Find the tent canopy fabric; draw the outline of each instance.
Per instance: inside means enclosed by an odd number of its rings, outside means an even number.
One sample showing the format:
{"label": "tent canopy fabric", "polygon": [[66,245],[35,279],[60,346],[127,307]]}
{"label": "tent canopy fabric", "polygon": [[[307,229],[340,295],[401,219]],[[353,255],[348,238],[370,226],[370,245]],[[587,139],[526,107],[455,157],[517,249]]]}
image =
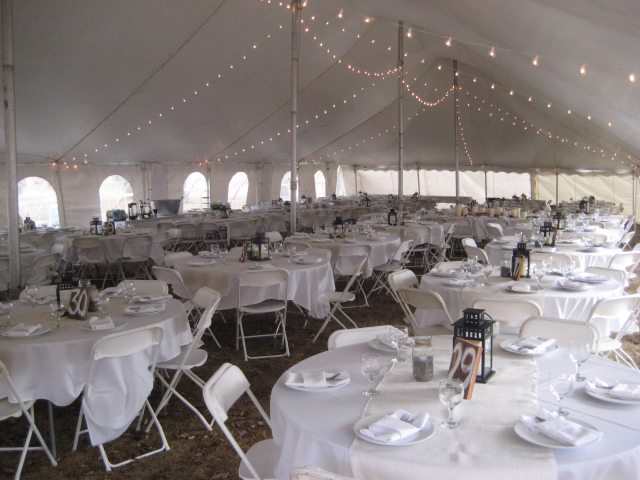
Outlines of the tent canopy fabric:
{"label": "tent canopy fabric", "polygon": [[[454,169],[454,129],[453,60],[458,60],[459,112],[458,137],[462,170],[532,171],[614,171],[634,169],[640,156],[639,81],[631,82],[630,73],[640,74],[640,38],[636,24],[640,14],[640,3],[633,0],[508,0],[439,2],[434,0],[307,0],[302,12],[298,113],[298,162],[336,170],[338,165],[374,168],[394,168],[398,158],[397,65],[398,22],[404,21],[405,168]],[[263,176],[274,175],[271,184],[249,194],[268,199],[290,159],[290,90],[291,10],[288,3],[274,0],[149,0],[73,1],[25,0],[14,3],[14,25],[18,163],[27,164],[59,162],[77,166],[155,163],[170,165],[206,162],[225,165],[224,175],[229,177],[244,164],[259,165]]]}

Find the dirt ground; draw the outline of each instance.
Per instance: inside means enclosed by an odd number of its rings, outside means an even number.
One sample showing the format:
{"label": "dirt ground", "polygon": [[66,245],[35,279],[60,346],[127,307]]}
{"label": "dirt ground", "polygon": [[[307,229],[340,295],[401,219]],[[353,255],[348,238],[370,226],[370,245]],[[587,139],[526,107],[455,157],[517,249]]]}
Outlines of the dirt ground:
{"label": "dirt ground", "polygon": [[[42,452],[29,452],[22,475],[22,479],[144,480],[142,479],[209,480],[237,478],[238,457],[219,428],[215,424],[212,431],[207,431],[194,414],[174,398],[159,417],[172,450],[120,467],[109,474],[105,471],[98,448],[91,447],[85,435],[75,453],[71,450],[80,401],[66,407],[54,407],[58,466],[52,467]],[[336,327],[332,324],[315,343],[310,343],[322,321],[313,320],[309,328],[303,328],[305,318],[292,309],[288,313],[288,329],[291,358],[244,361],[241,350],[235,350],[235,332],[232,312],[225,312],[226,324],[219,314],[214,317],[213,330],[223,348],[217,348],[211,339],[206,337],[204,348],[209,352],[209,360],[196,371],[204,379],[208,379],[221,364],[228,362],[240,366],[251,383],[251,388],[268,412],[271,387],[283,372],[303,359],[326,350],[327,337]],[[228,423],[245,449],[259,440],[270,437],[269,428],[256,416],[249,401],[242,401],[231,411]],[[374,297],[370,308],[354,308],[347,311],[360,326],[401,323],[401,308],[387,296]],[[159,445],[157,435],[138,434],[133,427],[120,438],[106,445],[111,460],[123,460]],[[23,441],[27,429],[23,418],[2,421],[0,431],[0,446]],[[179,390],[202,411],[207,413],[200,390],[189,381],[182,379]],[[1,453],[0,458],[0,479],[13,478],[19,455],[12,453]],[[36,407],[37,424],[47,439],[48,433],[45,402],[37,402]],[[640,365],[640,333],[628,338],[625,347]],[[274,351],[273,342],[267,338],[253,341],[252,351]],[[150,404],[157,405],[161,394],[156,382]]]}

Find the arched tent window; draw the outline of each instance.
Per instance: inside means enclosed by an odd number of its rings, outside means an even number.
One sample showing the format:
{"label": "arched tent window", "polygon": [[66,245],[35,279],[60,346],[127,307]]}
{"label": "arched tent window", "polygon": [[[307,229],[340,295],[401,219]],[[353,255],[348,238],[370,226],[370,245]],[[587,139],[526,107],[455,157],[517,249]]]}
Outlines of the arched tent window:
{"label": "arched tent window", "polygon": [[58,210],[57,195],[54,189],[45,179],[38,177],[27,177],[18,182],[18,194],[19,214],[24,220],[28,215],[39,227],[42,223],[51,224],[59,224],[59,215]]}
{"label": "arched tent window", "polygon": [[121,209],[127,212],[128,204],[133,201],[133,190],[129,182],[123,177],[119,175],[113,175],[106,178],[102,183],[99,190],[101,217],[106,219],[106,212],[109,210]]}
{"label": "arched tent window", "polygon": [[205,177],[202,173],[194,172],[189,175],[185,181],[183,187],[183,211],[188,211],[194,209],[200,209],[204,207],[208,207],[207,203],[210,203],[205,200],[205,204],[203,204],[203,198],[208,196],[207,193],[207,182]]}
{"label": "arched tent window", "polygon": [[316,198],[326,197],[326,184],[325,177],[322,171],[318,170],[314,175],[315,186]]}
{"label": "arched tent window", "polygon": [[[280,196],[283,201],[291,201],[291,188],[290,184],[291,178],[291,172],[287,171],[284,175],[281,181]],[[296,191],[297,198],[296,201],[299,200],[300,193],[298,188]]]}
{"label": "arched tent window", "polygon": [[228,201],[232,209],[241,209],[246,204],[248,192],[249,182],[247,174],[243,172],[237,172],[231,179],[229,183],[228,194]]}

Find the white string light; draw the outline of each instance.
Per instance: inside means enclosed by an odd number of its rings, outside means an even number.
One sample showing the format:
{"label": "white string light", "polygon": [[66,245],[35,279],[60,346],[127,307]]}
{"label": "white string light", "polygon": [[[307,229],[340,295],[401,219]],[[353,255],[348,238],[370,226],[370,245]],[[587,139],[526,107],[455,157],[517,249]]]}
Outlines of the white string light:
{"label": "white string light", "polygon": [[489,56],[493,58],[495,58],[496,54],[495,49],[494,47],[491,47],[491,50],[489,52]]}
{"label": "white string light", "polygon": [[539,57],[537,54],[533,59],[531,63],[535,67],[539,66]]}

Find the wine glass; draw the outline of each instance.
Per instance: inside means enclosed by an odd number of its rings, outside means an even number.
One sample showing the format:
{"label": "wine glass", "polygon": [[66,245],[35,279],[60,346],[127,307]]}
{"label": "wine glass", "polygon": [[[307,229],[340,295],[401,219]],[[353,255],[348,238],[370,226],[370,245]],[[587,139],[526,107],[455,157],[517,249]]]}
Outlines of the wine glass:
{"label": "wine glass", "polygon": [[212,243],[210,246],[210,250],[214,257],[219,255],[220,247],[218,244]]}
{"label": "wine glass", "polygon": [[28,285],[25,289],[25,293],[29,302],[30,309],[31,308],[35,308],[36,304],[36,299],[38,295],[39,291],[39,287],[36,285]]}
{"label": "wine glass", "polygon": [[296,246],[292,244],[287,244],[286,247],[287,253],[290,258],[292,258],[295,256],[296,250]]}
{"label": "wine glass", "polygon": [[0,303],[2,314],[2,315],[7,317],[7,320],[1,325],[5,327],[10,327],[15,325],[15,323],[11,322],[11,314],[13,310],[13,302],[11,301],[4,301]]}
{"label": "wine glass", "polygon": [[582,382],[586,380],[586,378],[580,374],[580,368],[583,363],[587,361],[590,355],[591,351],[589,343],[585,341],[571,340],[569,344],[569,355],[571,359],[576,365],[576,372],[574,380],[578,382]]}
{"label": "wine glass", "polygon": [[558,407],[555,413],[559,416],[568,416],[569,414],[562,406],[562,401],[565,396],[572,391],[575,375],[571,374],[555,374],[551,370],[549,373],[549,386],[551,393],[555,395],[558,400]]}
{"label": "wine glass", "polygon": [[273,243],[273,249],[276,254],[279,255],[281,254],[283,246],[282,242],[278,241]]}
{"label": "wine glass", "polygon": [[378,396],[381,393],[374,388],[374,379],[380,374],[382,369],[381,358],[380,354],[370,353],[366,353],[361,355],[361,372],[370,380],[370,388],[362,393],[364,395],[370,397]]}
{"label": "wine glass", "polygon": [[133,298],[136,292],[136,288],[135,283],[133,280],[126,280],[124,281],[123,282],[123,286],[125,298],[127,299],[127,304],[131,304],[133,302]]}
{"label": "wine glass", "polygon": [[448,418],[440,424],[443,428],[450,429],[458,428],[461,424],[453,420],[453,408],[463,401],[464,391],[462,381],[458,379],[449,378],[440,380],[439,389],[439,399],[448,409]]}
{"label": "wine glass", "polygon": [[567,280],[573,271],[575,267],[575,263],[574,262],[570,262],[568,263],[561,263],[560,266],[560,272]]}
{"label": "wine glass", "polygon": [[546,275],[547,271],[546,267],[543,265],[538,264],[534,264],[533,267],[533,272],[532,272],[537,281],[537,286],[539,291],[541,289],[541,285],[540,283],[542,278]]}
{"label": "wine glass", "polygon": [[109,308],[110,299],[108,295],[99,294],[97,297],[96,303],[96,307],[99,314],[100,318],[104,318]]}
{"label": "wine glass", "polygon": [[55,329],[59,329],[63,328],[61,321],[61,317],[65,314],[65,309],[64,305],[55,302],[50,304],[50,309],[52,316],[56,317],[57,323]]}
{"label": "wine glass", "polygon": [[389,335],[392,346],[397,349],[397,353],[395,358],[391,359],[391,362],[396,363],[404,362],[405,358],[401,356],[401,350],[408,338],[408,329],[406,325],[399,325],[395,326],[389,326]]}
{"label": "wine glass", "polygon": [[225,245],[221,245],[223,246],[220,246],[218,254],[222,259],[223,266],[225,263],[226,265],[226,259],[229,253],[229,251]]}
{"label": "wine glass", "polygon": [[547,256],[542,258],[542,264],[547,271],[548,272],[550,268],[553,263],[553,256]]}

